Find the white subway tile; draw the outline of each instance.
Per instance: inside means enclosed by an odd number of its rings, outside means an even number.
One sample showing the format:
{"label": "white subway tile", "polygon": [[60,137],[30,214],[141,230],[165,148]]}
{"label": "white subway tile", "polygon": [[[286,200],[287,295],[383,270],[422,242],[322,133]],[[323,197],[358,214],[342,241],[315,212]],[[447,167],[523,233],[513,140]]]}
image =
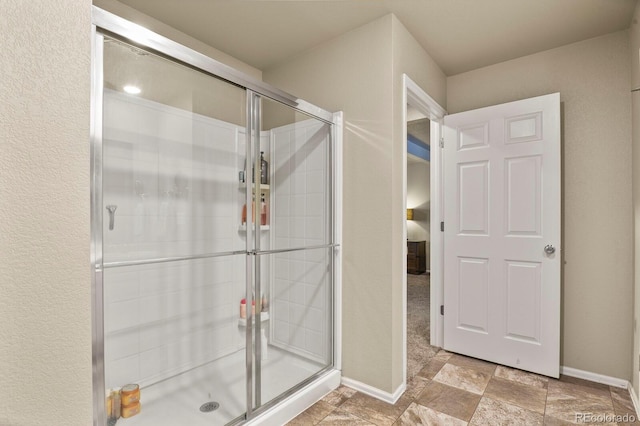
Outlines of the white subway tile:
{"label": "white subway tile", "polygon": [[105,331],[110,332],[138,326],[140,317],[139,308],[139,299],[133,299],[124,301],[111,303],[105,306]]}
{"label": "white subway tile", "polygon": [[305,217],[305,227],[306,231],[305,236],[306,238],[319,239],[326,239],[325,222],[323,217]]}
{"label": "white subway tile", "polygon": [[105,382],[106,388],[119,388],[130,383],[137,383],[140,379],[139,356],[138,354],[132,356],[115,360],[105,364]]}
{"label": "white subway tile", "polygon": [[296,174],[291,175],[290,179],[291,183],[291,194],[299,194],[304,195],[307,191],[307,180],[304,174]]}
{"label": "white subway tile", "polygon": [[325,358],[326,346],[327,346],[325,336],[321,333],[309,330],[307,330],[305,334],[305,343],[304,348],[309,352],[321,358]]}
{"label": "white subway tile", "polygon": [[273,311],[274,316],[276,321],[283,321],[288,323],[290,322],[289,309],[290,303],[286,301],[279,299],[275,299],[275,305]]}
{"label": "white subway tile", "polygon": [[140,375],[142,379],[147,379],[155,377],[153,376],[165,375],[166,373],[168,361],[167,360],[167,352],[166,347],[162,346],[146,351],[140,353]]}
{"label": "white subway tile", "polygon": [[325,195],[321,193],[319,194],[310,194],[306,195],[306,216],[313,216],[326,217],[328,212],[327,211],[327,207],[325,203]]}
{"label": "white subway tile", "polygon": [[[294,304],[303,305],[305,304],[305,289],[303,283],[295,282],[290,285],[289,294],[289,301]],[[297,321],[297,317],[291,320],[293,321]]]}
{"label": "white subway tile", "polygon": [[279,192],[276,192],[275,201],[275,206],[273,206],[272,211],[277,217],[286,217],[291,215],[291,210],[290,204],[291,196],[287,194],[285,195],[280,195]]}
{"label": "white subway tile", "polygon": [[143,324],[161,320],[167,318],[167,294],[161,294],[157,295],[140,298],[140,322]]}
{"label": "white subway tile", "polygon": [[140,293],[139,272],[134,268],[125,268],[123,269],[108,269],[104,271],[103,276],[104,298],[105,303],[107,304],[138,298]]}
{"label": "white subway tile", "polygon": [[305,328],[321,333],[326,329],[324,310],[312,307],[308,307],[305,313]]}
{"label": "white subway tile", "polygon": [[323,171],[313,171],[308,173],[306,176],[306,190],[310,193],[324,193],[327,187],[326,182],[325,176]]}
{"label": "white subway tile", "polygon": [[293,239],[304,239],[306,234],[305,231],[305,222],[304,217],[292,217],[290,220],[290,237]]}
{"label": "white subway tile", "polygon": [[138,353],[140,348],[139,342],[140,338],[139,330],[136,328],[114,333],[109,333],[105,335],[105,342],[104,346],[105,354],[105,361],[110,362],[121,358],[125,358]]}
{"label": "white subway tile", "polygon": [[305,287],[305,306],[312,308],[325,309],[326,306],[328,306],[328,297],[327,284],[326,282],[319,286],[307,285]]}
{"label": "white subway tile", "polygon": [[304,261],[296,260],[292,260],[290,263],[290,279],[296,282],[300,282],[300,283],[304,282],[304,278],[306,273],[306,270]]}
{"label": "white subway tile", "polygon": [[290,325],[297,329],[304,328],[304,323],[305,311],[306,307],[304,305],[300,305],[295,303],[290,303],[290,316],[289,321]]}
{"label": "white subway tile", "polygon": [[286,344],[290,344],[290,327],[288,321],[282,321],[276,320],[274,323],[274,337],[276,341]]}
{"label": "white subway tile", "polygon": [[274,267],[274,271],[276,279],[280,278],[281,279],[289,279],[289,262],[288,258],[281,255],[276,255],[274,261],[275,263]]}
{"label": "white subway tile", "polygon": [[157,323],[139,328],[139,347],[140,351],[145,351],[165,345],[168,339],[165,323]]}

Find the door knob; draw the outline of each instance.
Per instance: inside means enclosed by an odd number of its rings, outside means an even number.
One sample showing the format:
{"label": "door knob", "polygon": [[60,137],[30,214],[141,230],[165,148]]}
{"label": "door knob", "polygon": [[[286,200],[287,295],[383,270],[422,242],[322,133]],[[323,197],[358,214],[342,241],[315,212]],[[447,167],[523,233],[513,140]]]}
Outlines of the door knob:
{"label": "door knob", "polygon": [[555,251],[555,247],[552,245],[546,245],[544,248],[545,253],[549,254],[549,255],[554,253]]}

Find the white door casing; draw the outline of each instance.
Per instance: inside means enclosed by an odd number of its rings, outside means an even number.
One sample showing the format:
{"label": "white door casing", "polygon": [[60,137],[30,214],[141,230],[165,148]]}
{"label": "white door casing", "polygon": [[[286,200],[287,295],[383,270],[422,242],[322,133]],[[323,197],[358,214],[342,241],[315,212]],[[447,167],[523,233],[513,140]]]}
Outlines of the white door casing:
{"label": "white door casing", "polygon": [[[554,377],[559,375],[561,232],[560,93],[547,95],[446,116],[444,122],[444,255],[445,259],[444,296],[444,349],[497,363]],[[555,252],[547,253],[544,246],[553,246]]]}

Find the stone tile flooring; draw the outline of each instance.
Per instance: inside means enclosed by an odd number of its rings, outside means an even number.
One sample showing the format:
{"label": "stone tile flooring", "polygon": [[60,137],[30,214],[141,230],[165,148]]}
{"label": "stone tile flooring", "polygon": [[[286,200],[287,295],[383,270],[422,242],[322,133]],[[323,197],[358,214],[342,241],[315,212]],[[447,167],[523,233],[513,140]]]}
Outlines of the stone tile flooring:
{"label": "stone tile flooring", "polygon": [[440,351],[409,381],[406,391],[395,404],[388,404],[344,386],[332,392],[291,421],[289,425],[464,425],[538,425],[603,424],[640,424],[634,420],[635,414],[632,402],[627,390],[564,376],[557,380],[450,353]]}

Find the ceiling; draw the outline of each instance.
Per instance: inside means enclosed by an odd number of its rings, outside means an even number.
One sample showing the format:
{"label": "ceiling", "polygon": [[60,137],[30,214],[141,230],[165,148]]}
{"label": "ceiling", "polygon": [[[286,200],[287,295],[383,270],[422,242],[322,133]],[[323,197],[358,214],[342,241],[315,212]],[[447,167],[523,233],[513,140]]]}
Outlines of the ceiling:
{"label": "ceiling", "polygon": [[265,70],[288,58],[389,13],[394,13],[415,38],[440,66],[446,75],[453,75],[481,67],[628,28],[631,22],[636,0],[277,0],[119,0],[126,4],[261,70]]}

